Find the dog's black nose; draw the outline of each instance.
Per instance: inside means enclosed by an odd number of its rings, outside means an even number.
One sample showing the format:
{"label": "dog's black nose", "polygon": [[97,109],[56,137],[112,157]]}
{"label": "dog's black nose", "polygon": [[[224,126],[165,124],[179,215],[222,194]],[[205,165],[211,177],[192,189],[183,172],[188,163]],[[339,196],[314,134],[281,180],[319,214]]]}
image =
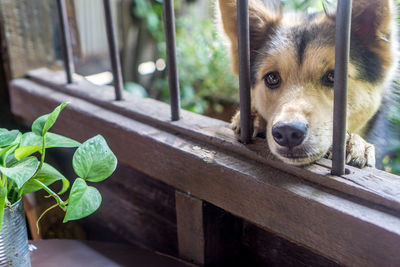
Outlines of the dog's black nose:
{"label": "dog's black nose", "polygon": [[301,144],[305,138],[307,131],[308,127],[307,124],[300,122],[292,122],[290,123],[278,123],[273,126],[272,131],[272,135],[275,141],[280,145],[285,147],[292,148]]}

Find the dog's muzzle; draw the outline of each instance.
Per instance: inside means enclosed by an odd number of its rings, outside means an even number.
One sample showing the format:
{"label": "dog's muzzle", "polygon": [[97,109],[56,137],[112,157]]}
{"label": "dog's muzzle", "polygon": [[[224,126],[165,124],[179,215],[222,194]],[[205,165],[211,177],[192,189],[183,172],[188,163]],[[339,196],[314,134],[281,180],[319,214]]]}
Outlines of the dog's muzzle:
{"label": "dog's muzzle", "polygon": [[272,128],[272,135],[275,142],[281,146],[286,148],[291,149],[302,144],[307,134],[308,126],[307,124],[298,121],[294,121],[296,122],[284,123],[280,122],[275,124]]}

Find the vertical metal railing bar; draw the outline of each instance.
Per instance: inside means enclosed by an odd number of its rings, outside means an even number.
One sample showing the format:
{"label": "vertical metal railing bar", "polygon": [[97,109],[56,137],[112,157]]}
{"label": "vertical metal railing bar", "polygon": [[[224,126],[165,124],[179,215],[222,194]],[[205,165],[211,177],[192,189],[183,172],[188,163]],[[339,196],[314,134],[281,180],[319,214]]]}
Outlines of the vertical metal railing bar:
{"label": "vertical metal railing bar", "polygon": [[249,17],[248,0],[237,0],[237,24],[238,36],[239,78],[240,100],[240,125],[241,129],[240,134],[240,139],[242,143],[247,143],[251,142],[252,133],[251,120],[251,103],[250,80],[250,50]]}
{"label": "vertical metal railing bar", "polygon": [[66,79],[69,84],[73,82],[73,74],[75,71],[73,59],[73,54],[72,50],[71,39],[68,20],[67,12],[65,2],[65,0],[57,0],[57,5],[59,21],[59,25],[61,44],[62,51],[64,64],[66,75]]}
{"label": "vertical metal railing bar", "polygon": [[166,38],[167,56],[167,65],[169,85],[170,98],[171,112],[171,117],[172,121],[177,121],[180,117],[180,93],[178,71],[177,67],[176,48],[176,43],[175,20],[174,7],[173,0],[163,0],[163,13],[165,33]]}
{"label": "vertical metal railing bar", "polygon": [[333,128],[333,150],[332,175],[341,175],[345,174],[346,139],[347,121],[346,123],[347,109],[347,95],[348,73],[348,67],[350,48],[351,11],[352,9],[352,0],[339,0],[337,9],[336,26],[335,58],[335,71],[334,94],[334,105]]}
{"label": "vertical metal railing bar", "polygon": [[115,92],[115,100],[122,100],[123,82],[121,67],[119,53],[118,44],[117,40],[114,26],[114,22],[111,4],[111,0],[103,0],[104,5],[105,19],[105,25],[106,27],[108,44],[110,57],[113,76],[113,81]]}

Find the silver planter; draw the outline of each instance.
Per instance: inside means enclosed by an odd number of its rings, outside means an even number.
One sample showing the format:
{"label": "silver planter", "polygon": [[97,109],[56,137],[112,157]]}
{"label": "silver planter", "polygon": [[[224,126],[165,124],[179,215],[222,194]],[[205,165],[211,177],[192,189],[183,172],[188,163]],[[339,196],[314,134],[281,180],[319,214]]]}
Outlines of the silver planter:
{"label": "silver planter", "polygon": [[23,202],[24,201],[20,200],[12,205],[12,210],[6,207],[2,226],[0,233],[0,266],[8,266],[29,267],[31,266],[30,259],[28,243],[26,223],[24,210],[23,206]]}

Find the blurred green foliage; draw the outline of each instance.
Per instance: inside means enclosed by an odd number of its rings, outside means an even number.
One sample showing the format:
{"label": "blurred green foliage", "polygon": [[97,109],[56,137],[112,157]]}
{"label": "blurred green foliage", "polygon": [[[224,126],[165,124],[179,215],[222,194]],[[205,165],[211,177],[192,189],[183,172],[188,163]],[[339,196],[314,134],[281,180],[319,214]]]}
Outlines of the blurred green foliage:
{"label": "blurred green foliage", "polygon": [[[222,110],[221,102],[234,103],[238,101],[237,92],[238,85],[236,79],[232,73],[228,56],[228,51],[224,45],[216,29],[212,19],[203,19],[197,18],[191,14],[184,14],[176,17],[176,34],[177,56],[179,72],[179,80],[181,91],[181,103],[183,108],[198,113],[203,113],[206,109],[211,108],[215,110]],[[154,39],[157,43],[159,57],[166,59],[165,39],[162,22],[162,1],[134,0],[133,13],[134,17],[144,19],[148,29]],[[156,90],[158,99],[169,103],[168,82],[166,73],[154,81],[151,90]],[[175,7],[178,11],[181,5],[183,5],[183,1],[175,1]]]}
{"label": "blurred green foliage", "polygon": [[[238,101],[237,81],[232,73],[230,61],[228,57],[229,53],[226,47],[221,40],[212,21],[183,16],[177,19],[177,32],[176,37],[181,93],[182,97],[181,101],[184,108],[197,113],[202,113],[210,107],[216,110],[221,110],[220,104],[225,102],[234,103]],[[160,91],[163,99],[168,98],[167,79],[159,79],[153,86]],[[165,44],[161,43],[159,47],[160,53],[164,59],[166,56]]]}

